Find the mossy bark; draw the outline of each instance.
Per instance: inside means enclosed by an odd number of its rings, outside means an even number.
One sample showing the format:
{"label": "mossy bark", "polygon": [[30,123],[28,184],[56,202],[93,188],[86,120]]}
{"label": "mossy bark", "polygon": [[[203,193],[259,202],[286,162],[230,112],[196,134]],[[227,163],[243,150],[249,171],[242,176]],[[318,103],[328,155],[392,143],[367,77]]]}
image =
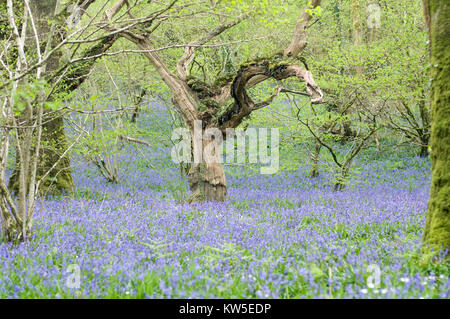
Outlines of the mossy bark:
{"label": "mossy bark", "polygon": [[[41,184],[40,193],[48,195],[71,194],[74,190],[74,186],[73,179],[70,167],[70,160],[67,155],[60,160],[61,155],[67,150],[67,142],[62,115],[57,113],[53,113],[44,119],[43,130],[41,139],[43,143],[38,164],[37,175],[37,181],[59,160],[55,167]],[[98,58],[112,46],[118,38],[118,34],[114,34],[105,37],[82,52],[82,56],[87,57],[96,57],[80,61],[69,66],[69,69],[59,69],[61,52],[58,51],[49,58],[46,64],[46,70],[45,74],[46,80],[50,83],[59,77],[64,72],[63,80],[54,87],[53,94],[50,99],[60,99],[67,93],[74,91],[86,80]],[[45,0],[38,3],[32,3],[33,14],[37,22],[39,33],[43,34],[47,34],[50,28],[48,20],[52,15],[56,4],[56,0]],[[11,177],[8,186],[13,192],[18,193],[19,162],[16,158],[16,168]],[[55,36],[53,46],[57,45],[60,38]],[[85,9],[93,2],[85,2]],[[33,41],[30,45],[32,51]],[[61,29],[59,32],[65,33]]]}
{"label": "mossy bark", "polygon": [[[61,114],[49,113],[49,115],[44,117],[42,134],[41,138],[42,142],[36,176],[38,180],[57,163],[46,179],[41,182],[40,193],[48,195],[53,195],[65,193],[72,193],[74,188],[73,180],[70,168],[70,160],[68,156],[59,159],[66,149],[67,145],[63,119]],[[32,2],[31,8],[36,24],[38,32],[41,36],[50,32],[50,27],[48,20],[53,16],[57,1],[55,0],[45,0],[38,3]],[[45,65],[45,75],[50,83],[52,80],[50,75],[58,69],[61,52],[58,51],[49,58]],[[9,181],[9,186],[10,190],[17,194],[19,186],[20,167],[19,158],[20,157],[16,156],[16,167]],[[29,50],[31,51],[35,50],[34,43],[30,39]],[[57,36],[52,41],[57,42]],[[54,42],[53,46],[58,44]]]}
{"label": "mossy bark", "polygon": [[[50,173],[42,182],[40,188],[40,193],[48,195],[70,194],[75,189],[70,167],[70,160],[67,155],[60,159],[67,148],[67,145],[62,116],[54,117],[54,114],[51,119],[43,125],[42,139],[42,143],[36,177],[38,181],[48,171],[52,169]],[[8,187],[17,194],[19,185],[19,160],[16,156],[16,167],[9,181]],[[53,170],[52,166],[59,160],[59,161]]]}
{"label": "mossy bark", "polygon": [[450,3],[446,0],[425,0],[425,12],[429,12],[427,19],[429,26],[431,45],[432,84],[431,101],[432,118],[431,141],[432,177],[430,197],[426,219],[425,231],[423,240],[426,247],[437,249],[450,249],[450,80]]}

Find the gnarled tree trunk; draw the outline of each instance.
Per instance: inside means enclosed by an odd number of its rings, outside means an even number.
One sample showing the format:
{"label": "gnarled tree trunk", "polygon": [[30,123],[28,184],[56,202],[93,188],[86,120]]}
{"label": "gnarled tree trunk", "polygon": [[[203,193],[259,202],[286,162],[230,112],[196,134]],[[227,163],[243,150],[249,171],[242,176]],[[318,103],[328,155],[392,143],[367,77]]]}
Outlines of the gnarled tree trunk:
{"label": "gnarled tree trunk", "polygon": [[[240,67],[236,74],[225,79],[217,79],[214,84],[208,84],[188,75],[188,65],[193,61],[195,48],[203,45],[226,30],[241,22],[246,16],[241,17],[227,24],[220,24],[200,38],[186,45],[185,52],[177,64],[177,75],[172,72],[154,48],[148,34],[138,29],[120,31],[121,26],[114,26],[113,18],[127,2],[123,0],[118,2],[106,13],[106,17],[109,22],[108,28],[134,43],[142,50],[144,55],[152,64],[159,75],[172,92],[174,105],[183,117],[186,124],[192,132],[196,121],[202,121],[203,127],[216,128],[223,133],[229,128],[236,128],[252,112],[270,104],[274,97],[284,90],[278,86],[275,93],[266,101],[255,103],[247,93],[247,88],[254,86],[270,78],[280,80],[295,76],[306,84],[306,95],[310,96],[312,103],[322,103],[323,94],[313,78],[304,61],[305,67],[298,65],[301,60],[297,58],[298,53],[306,46],[306,29],[311,18],[307,10],[303,10],[298,21],[292,40],[288,48],[282,52],[267,58],[259,59],[245,63]],[[202,161],[193,165],[188,173],[191,192],[190,201],[224,200],[226,195],[226,182],[223,167],[220,162],[209,163]],[[319,6],[321,0],[312,0],[312,8]]]}
{"label": "gnarled tree trunk", "polygon": [[194,164],[189,171],[188,178],[191,192],[189,202],[200,201],[200,202],[207,201],[224,201],[226,197],[227,191],[225,174],[223,166],[221,163],[201,163],[199,164]]}

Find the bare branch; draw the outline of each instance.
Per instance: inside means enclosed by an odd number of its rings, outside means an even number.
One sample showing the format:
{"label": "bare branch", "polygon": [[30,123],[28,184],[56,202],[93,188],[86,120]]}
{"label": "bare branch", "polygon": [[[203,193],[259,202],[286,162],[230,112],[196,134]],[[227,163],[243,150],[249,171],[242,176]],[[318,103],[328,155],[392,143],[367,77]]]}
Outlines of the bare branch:
{"label": "bare branch", "polygon": [[[284,52],[284,56],[291,57],[296,57],[307,45],[306,34],[305,30],[308,28],[308,24],[312,17],[305,9],[301,14],[298,20],[290,45],[286,48]],[[312,8],[315,8],[321,4],[321,0],[312,0],[311,3]]]}
{"label": "bare branch", "polygon": [[141,144],[148,146],[152,146],[152,144],[148,142],[147,141],[132,137],[122,135],[118,137],[122,140],[124,140],[136,143]]}
{"label": "bare branch", "polygon": [[185,52],[182,58],[178,61],[177,66],[177,70],[179,75],[182,80],[186,80],[187,76],[187,68],[194,58],[194,48],[203,45],[208,42],[215,37],[227,30],[238,24],[242,21],[248,17],[248,15],[243,15],[245,16],[240,17],[234,21],[227,24],[222,24],[218,26],[211,31],[203,37],[194,41],[193,41],[186,46]]}

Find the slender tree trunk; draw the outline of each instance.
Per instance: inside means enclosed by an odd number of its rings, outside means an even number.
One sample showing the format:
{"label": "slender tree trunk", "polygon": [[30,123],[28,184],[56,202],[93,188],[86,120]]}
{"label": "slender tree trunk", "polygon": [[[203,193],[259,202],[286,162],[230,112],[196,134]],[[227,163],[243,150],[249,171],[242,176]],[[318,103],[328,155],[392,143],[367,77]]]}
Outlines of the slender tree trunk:
{"label": "slender tree trunk", "polygon": [[[361,11],[360,0],[352,0],[353,22],[353,30],[354,44],[357,48],[361,46],[362,38],[361,32],[362,28],[361,19]],[[363,66],[357,64],[356,69],[356,73],[358,78],[362,78],[363,74]]]}
{"label": "slender tree trunk", "polygon": [[147,91],[139,86],[140,85],[136,85],[134,88],[134,96],[133,100],[135,105],[130,122],[132,123],[136,123],[140,112],[140,105],[143,100],[143,99],[147,93]]}
{"label": "slender tree trunk", "polygon": [[419,104],[420,117],[422,126],[419,131],[421,146],[420,154],[418,154],[422,157],[428,157],[428,148],[430,141],[430,113],[425,101],[426,97],[424,91],[422,91],[423,100],[420,101]]}
{"label": "slender tree trunk", "polygon": [[[67,141],[64,126],[63,116],[53,113],[46,117],[43,123],[42,139],[43,147],[40,153],[37,172],[38,181],[58,160],[67,147]],[[72,193],[74,189],[74,185],[70,167],[70,160],[68,156],[64,156],[58,163],[45,180],[41,184],[41,192],[45,194],[51,194]],[[56,0],[46,0],[37,2],[31,2],[31,7],[36,24],[37,30],[43,40],[50,30],[48,19],[53,16],[57,2]],[[16,157],[16,164],[15,169],[9,181],[8,187],[15,193],[18,194],[20,170],[21,165],[18,157]],[[50,73],[54,72],[58,69],[60,54],[54,54],[46,64],[46,73]]]}
{"label": "slender tree trunk", "polygon": [[[36,176],[38,181],[56,163],[67,148],[67,143],[63,120],[62,116],[54,117],[54,113],[51,118],[43,126],[42,137],[42,145],[39,156],[39,162]],[[70,160],[68,156],[64,156],[41,184],[40,192],[47,195],[54,194],[71,194],[74,190],[74,184],[70,166]],[[10,178],[8,188],[16,194],[18,193],[20,170],[20,160],[17,156],[15,169]]]}
{"label": "slender tree trunk", "polygon": [[424,145],[423,144],[420,148],[419,156],[423,158],[429,157],[428,156],[428,147]]}
{"label": "slender tree trunk", "polygon": [[316,142],[314,148],[314,152],[311,156],[312,165],[310,177],[313,178],[318,177],[319,175],[318,165],[320,153],[322,147],[320,143]]}
{"label": "slender tree trunk", "polygon": [[[40,158],[38,164],[37,175],[38,179],[53,166],[60,157],[67,149],[67,141],[64,126],[63,116],[59,113],[53,113],[47,116],[43,123],[42,142],[44,147],[40,153]],[[118,35],[109,35],[83,51],[83,57],[91,57],[85,61],[81,61],[72,65],[67,69],[63,79],[55,88],[53,92],[56,97],[59,94],[76,90],[87,78],[95,64],[96,60],[112,46],[118,38]],[[48,175],[47,179],[42,184],[42,192],[48,195],[54,194],[69,193],[73,192],[74,187],[69,158],[68,155],[61,159]],[[32,1],[31,4],[36,20],[38,31],[41,35],[47,35],[49,30],[49,25],[48,21],[55,9],[57,0]],[[61,74],[54,74],[58,70],[61,52],[56,52],[46,63],[46,78],[50,82],[58,78]],[[16,168],[9,182],[9,186],[13,191],[17,193],[18,178],[20,175],[20,164],[16,158]],[[83,10],[86,10],[93,1],[84,1]],[[56,43],[59,39],[59,35],[53,38]],[[58,33],[64,33],[62,26]],[[53,47],[57,44],[53,42]]]}
{"label": "slender tree trunk", "polygon": [[432,81],[431,100],[432,119],[431,140],[432,180],[425,230],[423,239],[426,246],[436,249],[450,249],[450,81],[450,3],[446,0],[424,0],[424,10],[430,36],[431,48]]}

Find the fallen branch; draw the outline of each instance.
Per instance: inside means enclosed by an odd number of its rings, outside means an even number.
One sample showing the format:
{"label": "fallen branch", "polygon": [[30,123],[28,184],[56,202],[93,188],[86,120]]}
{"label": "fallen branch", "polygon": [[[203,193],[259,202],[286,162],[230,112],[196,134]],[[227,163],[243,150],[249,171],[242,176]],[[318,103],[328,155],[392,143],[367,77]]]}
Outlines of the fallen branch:
{"label": "fallen branch", "polygon": [[144,140],[127,136],[124,136],[122,135],[118,137],[122,140],[124,140],[136,143],[145,145],[149,147],[153,145],[152,144]]}

